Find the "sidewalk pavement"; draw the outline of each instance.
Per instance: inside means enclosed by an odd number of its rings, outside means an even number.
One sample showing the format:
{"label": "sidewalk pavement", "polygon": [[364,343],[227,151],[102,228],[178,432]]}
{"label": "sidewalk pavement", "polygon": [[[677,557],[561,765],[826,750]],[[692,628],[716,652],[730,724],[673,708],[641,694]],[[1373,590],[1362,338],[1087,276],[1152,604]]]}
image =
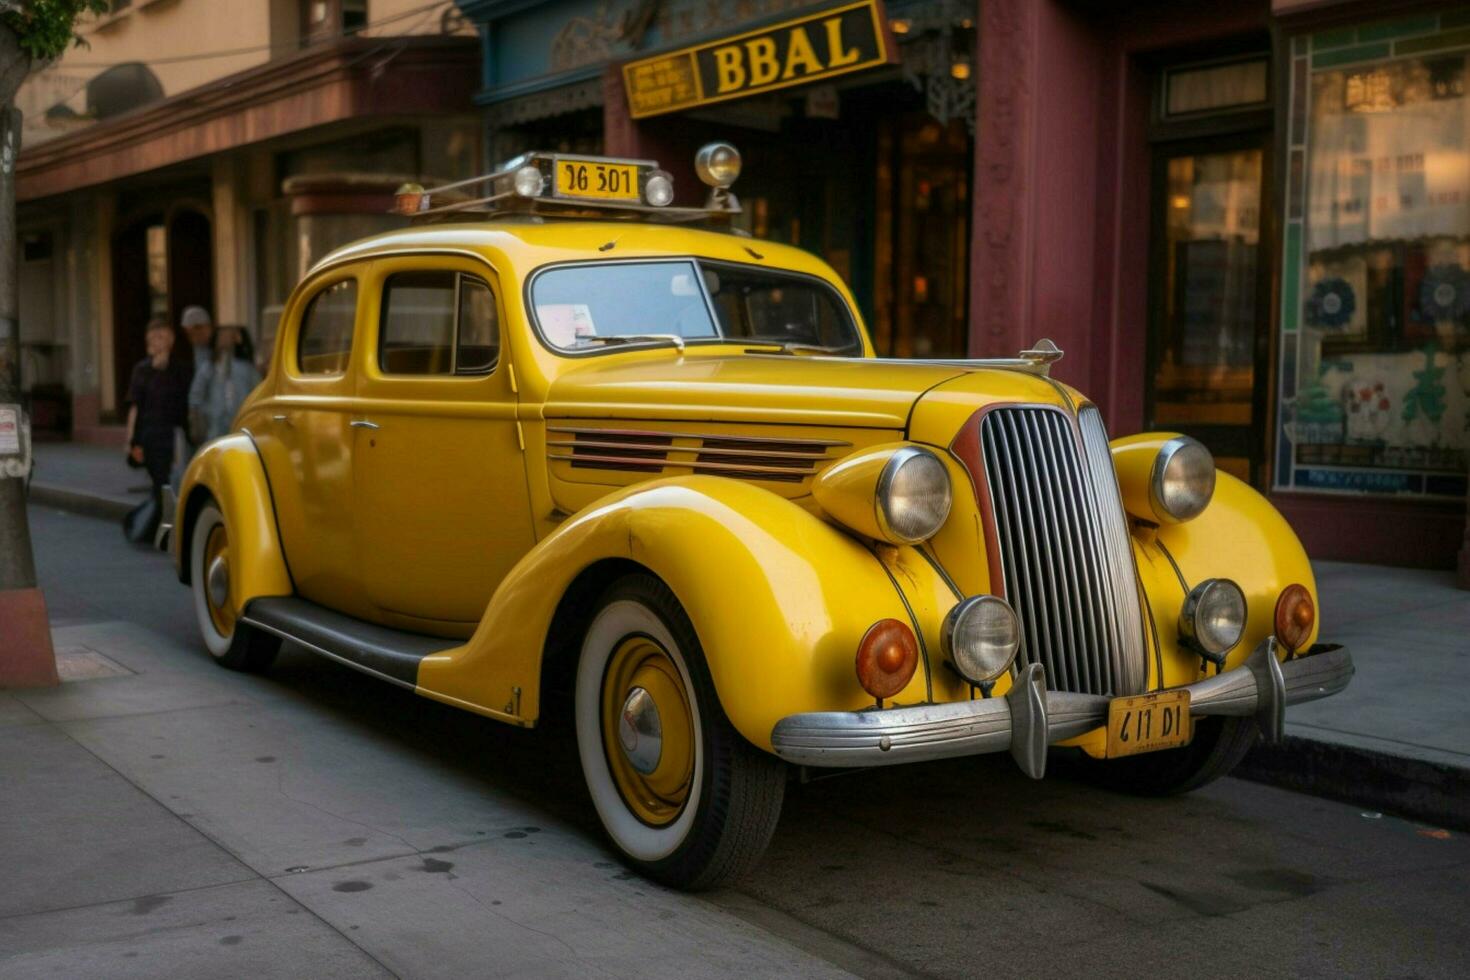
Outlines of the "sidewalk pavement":
{"label": "sidewalk pavement", "polygon": [[79,513],[119,520],[147,497],[151,485],[146,470],[127,467],[122,448],[70,442],[58,443],[43,442],[34,444],[33,453],[35,462],[29,489],[30,500]]}
{"label": "sidewalk pavement", "polygon": [[[1347,645],[1358,671],[1347,691],[1328,699],[1288,709],[1285,741],[1280,746],[1259,746],[1236,773],[1242,776],[1470,831],[1470,709],[1470,592],[1456,589],[1453,573],[1336,562],[1314,561],[1321,607],[1322,641]],[[128,469],[115,448],[53,443],[36,445],[37,464],[31,488],[32,500],[78,512],[118,519],[143,498],[148,480],[138,471]]]}

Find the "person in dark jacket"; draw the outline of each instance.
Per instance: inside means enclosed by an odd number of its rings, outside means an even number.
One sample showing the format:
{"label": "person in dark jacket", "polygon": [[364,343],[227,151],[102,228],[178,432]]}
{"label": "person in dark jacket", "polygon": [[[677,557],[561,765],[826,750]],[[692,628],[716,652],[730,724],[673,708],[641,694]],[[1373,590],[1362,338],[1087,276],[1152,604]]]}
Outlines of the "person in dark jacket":
{"label": "person in dark jacket", "polygon": [[132,464],[145,467],[154,486],[155,496],[168,484],[174,459],[176,433],[187,421],[189,390],[192,378],[192,365],[188,359],[174,356],[175,332],[166,320],[156,318],[148,324],[146,332],[147,356],[133,368],[127,398],[130,404],[127,422],[128,457]]}

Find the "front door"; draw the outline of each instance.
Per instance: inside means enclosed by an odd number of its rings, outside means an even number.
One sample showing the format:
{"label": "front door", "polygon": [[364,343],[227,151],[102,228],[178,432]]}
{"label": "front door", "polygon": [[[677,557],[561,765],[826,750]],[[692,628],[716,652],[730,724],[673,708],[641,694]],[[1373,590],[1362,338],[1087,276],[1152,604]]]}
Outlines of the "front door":
{"label": "front door", "polygon": [[451,636],[469,635],[497,585],[535,542],[509,350],[499,328],[501,313],[495,276],[481,263],[435,256],[375,261],[368,287],[369,346],[358,359],[359,381],[353,456],[357,553],[365,591],[382,621],[398,627]]}
{"label": "front door", "polygon": [[363,599],[354,549],[352,510],[353,489],[351,421],[355,418],[353,356],[362,334],[360,304],[365,266],[335,271],[322,277],[290,305],[283,320],[277,390],[265,409],[266,418],[252,434],[269,476],[281,542],[297,592],[308,599],[353,616],[368,617],[372,609]]}
{"label": "front door", "polygon": [[1263,431],[1265,364],[1269,319],[1269,263],[1262,223],[1266,215],[1268,133],[1256,132],[1191,141],[1156,144],[1153,194],[1154,236],[1147,406],[1150,429],[1184,432],[1197,438],[1213,451],[1219,467],[1249,482],[1257,482],[1264,457]]}

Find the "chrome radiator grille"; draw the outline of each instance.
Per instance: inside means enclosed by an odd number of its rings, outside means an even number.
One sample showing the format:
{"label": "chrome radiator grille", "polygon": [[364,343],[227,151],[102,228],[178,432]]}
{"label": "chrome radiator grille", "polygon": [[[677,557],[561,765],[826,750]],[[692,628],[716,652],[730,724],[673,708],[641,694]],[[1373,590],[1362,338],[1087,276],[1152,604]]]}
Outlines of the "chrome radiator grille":
{"label": "chrome radiator grille", "polygon": [[1131,546],[1104,427],[1096,409],[1086,407],[1080,414],[1081,446],[1069,415],[1051,408],[995,408],[982,418],[981,444],[1004,580],[1004,594],[1020,618],[1023,638],[1018,663],[1042,663],[1050,688],[1071,692],[1116,695],[1138,693],[1144,688],[1146,666],[1141,614]]}

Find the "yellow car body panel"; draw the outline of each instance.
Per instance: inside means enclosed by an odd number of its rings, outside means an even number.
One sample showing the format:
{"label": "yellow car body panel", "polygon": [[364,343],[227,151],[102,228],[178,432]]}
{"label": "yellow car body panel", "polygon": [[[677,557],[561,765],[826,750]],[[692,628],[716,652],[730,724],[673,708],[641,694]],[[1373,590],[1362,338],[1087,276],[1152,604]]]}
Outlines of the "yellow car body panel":
{"label": "yellow car body panel", "polygon": [[[666,582],[688,614],[703,647],[722,705],[734,726],[752,743],[768,748],[771,728],[784,715],[803,710],[858,710],[874,703],[853,681],[856,644],[876,619],[911,619],[875,551],[802,508],[758,487],[722,477],[694,476],[659,481],[620,491],[577,515],[536,546],[508,576],[492,600],[479,629],[464,646],[425,659],[419,671],[420,694],[526,724],[539,717],[541,654],[559,600],[578,573],[609,558],[636,563]],[[930,615],[924,627],[931,653],[928,671],[923,663],[893,703],[914,704],[926,699],[926,674],[939,669],[937,621]],[[908,563],[904,576],[932,594],[935,576],[921,561]]]}
{"label": "yellow car body panel", "polygon": [[189,575],[190,524],[207,497],[213,499],[230,529],[232,572],[230,579],[230,600],[236,612],[257,597],[292,595],[294,586],[281,549],[272,506],[272,494],[257,450],[249,434],[235,432],[208,443],[196,454],[181,478],[171,547],[181,578]]}
{"label": "yellow car body panel", "polygon": [[[508,220],[431,226],[377,236],[334,252],[307,276],[285,308],[272,371],[239,416],[261,452],[241,434],[211,445],[191,466],[185,488],[205,486],[225,503],[233,534],[247,538],[252,569],[231,581],[240,604],[267,595],[295,592],[352,617],[464,641],[420,661],[418,693],[516,724],[531,725],[542,715],[543,659],[559,603],[579,574],[603,561],[632,562],[668,583],[687,613],[703,646],[724,711],[747,740],[770,749],[772,725],[789,714],[868,707],[852,665],[866,628],[885,617],[918,624],[925,660],[893,704],[962,700],[979,695],[942,662],[939,627],[958,597],[996,592],[983,505],[955,442],[975,414],[997,404],[1044,406],[1072,416],[1088,402],[1081,394],[1030,369],[876,360],[848,289],[826,263],[793,247],[698,229],[629,222]],[[691,256],[816,277],[846,302],[862,339],[860,358],[764,352],[760,343],[731,341],[569,355],[548,348],[531,321],[525,284],[547,264]],[[1226,664],[1232,670],[1271,629],[1275,598],[1290,583],[1316,588],[1303,549],[1280,515],[1252,489],[1221,473],[1213,502],[1195,521],[1159,528],[1134,520],[1129,529],[1147,608],[1148,687],[1188,684],[1205,675],[1199,656],[1182,646],[1176,627],[1185,589],[1206,578],[1231,577],[1244,589],[1250,607],[1246,633]],[[832,445],[813,473],[865,447],[905,440],[932,448],[950,471],[954,501],[948,522],[918,548],[875,545],[820,512],[808,483],[696,473],[699,439],[783,440],[794,435]],[[373,356],[380,320],[376,291],[389,271],[470,271],[495,285],[503,350],[493,377],[397,380],[384,376]],[[300,377],[296,335],[304,307],[323,286],[347,277],[363,289],[349,369],[336,378]],[[582,467],[559,444],[581,429],[667,435],[668,461],[652,469]],[[273,465],[295,476],[272,514],[265,475]],[[411,505],[426,519],[422,525],[395,524],[382,510]],[[1138,455],[1167,433],[1115,441],[1115,447]],[[380,436],[351,426],[368,418],[383,425]],[[289,538],[302,540],[304,576],[297,564]],[[381,450],[380,462],[365,469],[357,456]],[[446,460],[451,448],[471,462],[462,470]],[[344,513],[330,496],[359,501]],[[991,693],[1002,696],[1011,683],[1004,675]],[[1096,750],[1096,732],[1077,741]]]}

